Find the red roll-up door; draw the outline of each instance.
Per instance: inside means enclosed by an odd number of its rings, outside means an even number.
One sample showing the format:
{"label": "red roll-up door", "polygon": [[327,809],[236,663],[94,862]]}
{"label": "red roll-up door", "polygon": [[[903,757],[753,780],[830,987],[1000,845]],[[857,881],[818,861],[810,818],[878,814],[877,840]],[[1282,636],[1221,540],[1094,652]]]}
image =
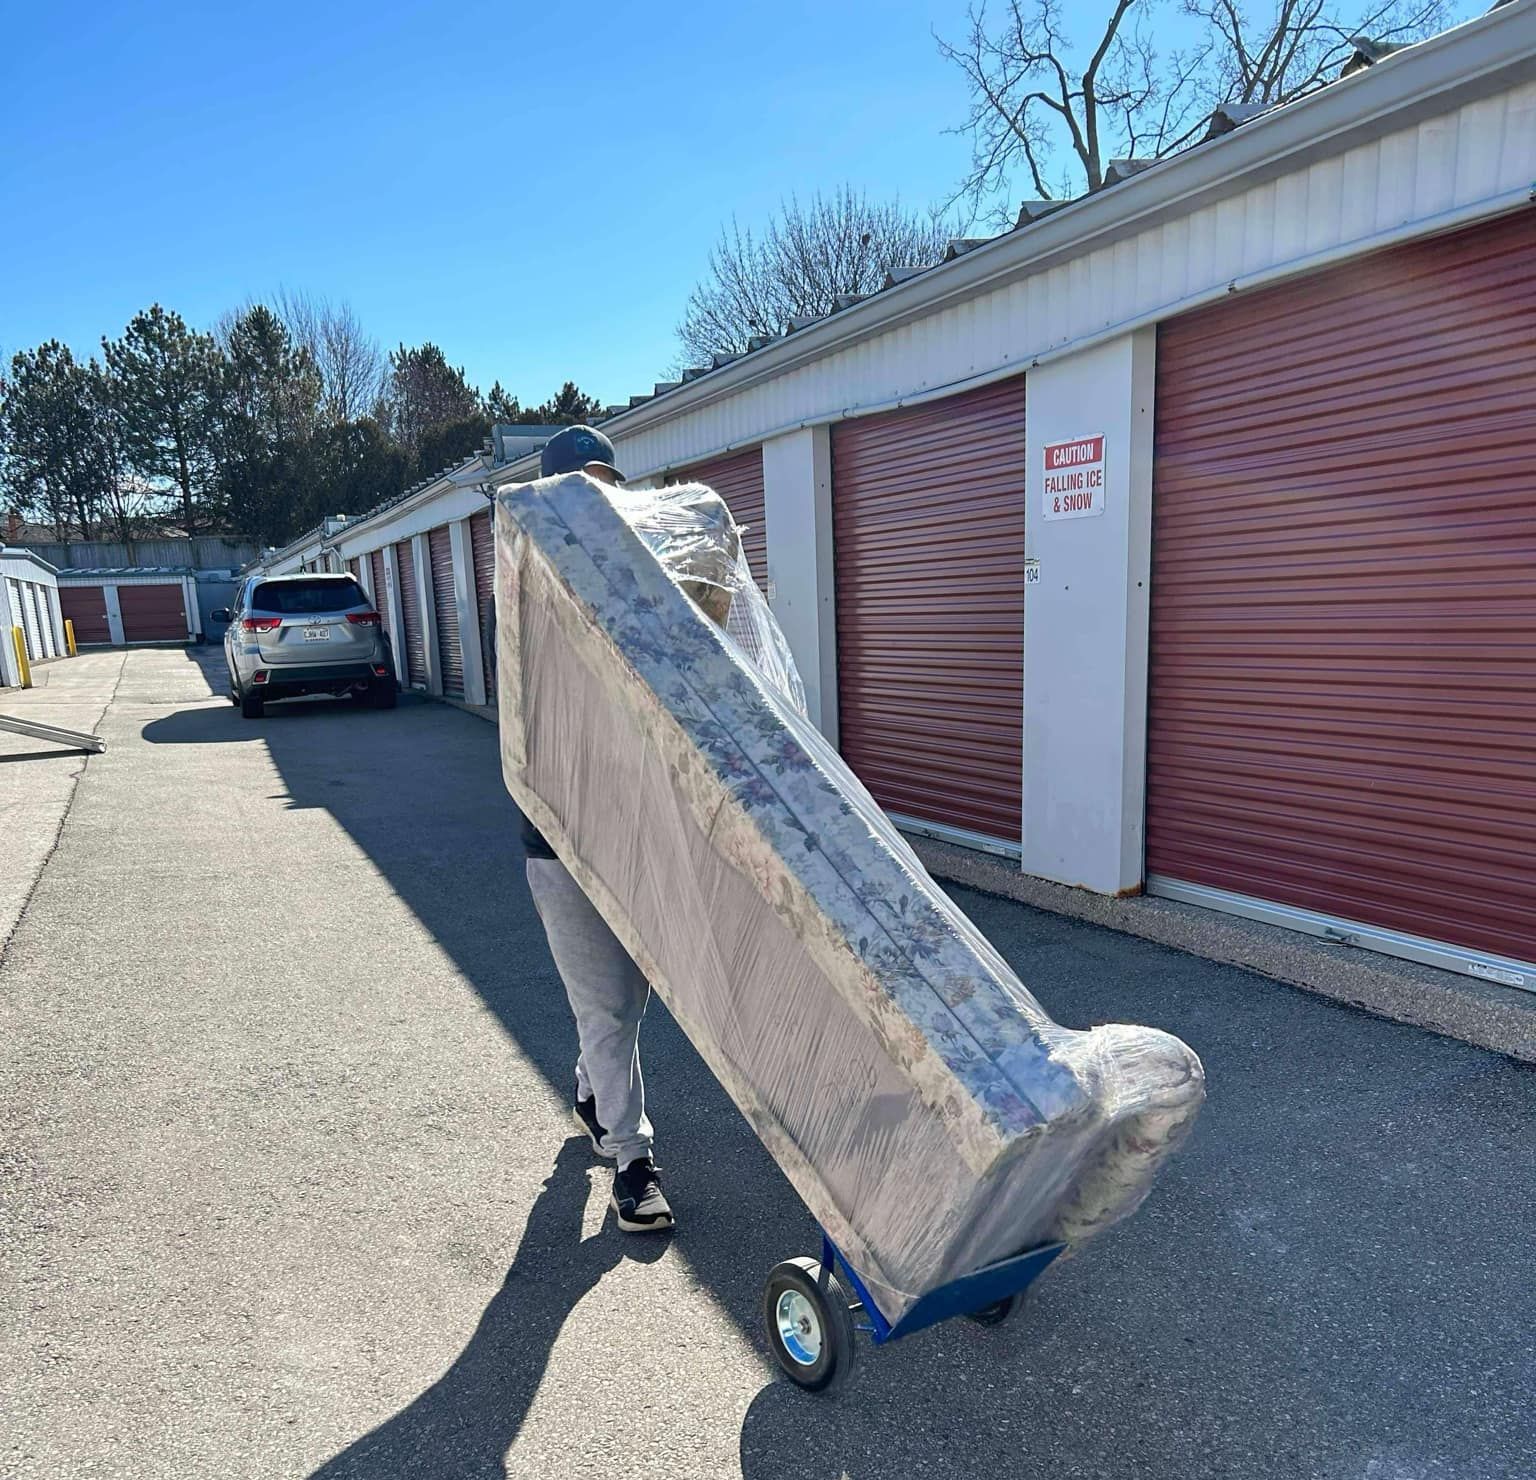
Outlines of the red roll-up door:
{"label": "red roll-up door", "polygon": [[117,588],[125,642],[169,641],[184,642],[189,638],[183,588],[179,582],[171,584],[121,584]]}
{"label": "red roll-up door", "polygon": [[385,566],[385,552],[382,548],[373,551],[368,555],[369,567],[373,590],[373,598],[376,609],[382,614],[387,614],[388,599]]}
{"label": "red roll-up door", "polygon": [[840,741],[844,757],[884,807],[906,817],[1018,846],[1021,837],[1025,469],[1024,379],[1020,378],[904,411],[837,424],[832,430],[833,508]]}
{"label": "red roll-up door", "polygon": [[489,509],[471,516],[470,529],[478,621],[487,703],[495,703],[496,694],[495,544],[493,516]]}
{"label": "red roll-up door", "polygon": [[64,618],[72,623],[77,645],[111,643],[111,636],[104,591],[100,586],[59,586],[61,608]]}
{"label": "red roll-up door", "polygon": [[444,693],[459,698],[464,696],[464,676],[458,608],[454,590],[454,577],[451,533],[447,525],[431,530],[428,537],[438,653]]}
{"label": "red roll-up door", "polygon": [[690,466],[678,475],[682,479],[705,483],[724,498],[737,523],[743,527],[742,544],[753,576],[760,588],[766,591],[768,575],[762,449],[758,447],[741,453]]}
{"label": "red roll-up door", "polygon": [[1146,864],[1151,875],[1536,963],[1536,440],[1536,215],[1527,213],[1374,256],[1162,326],[1158,350]]}
{"label": "red roll-up door", "polygon": [[397,584],[399,592],[406,665],[407,683],[412,686],[426,686],[428,679],[423,624],[411,540],[403,540],[393,546],[396,563]]}

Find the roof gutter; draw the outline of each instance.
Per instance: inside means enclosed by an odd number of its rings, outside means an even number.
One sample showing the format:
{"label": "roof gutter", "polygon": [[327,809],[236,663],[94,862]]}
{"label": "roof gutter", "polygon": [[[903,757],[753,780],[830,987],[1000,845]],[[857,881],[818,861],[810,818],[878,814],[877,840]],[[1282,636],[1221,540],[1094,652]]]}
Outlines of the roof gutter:
{"label": "roof gutter", "polygon": [[[952,299],[974,296],[1150,226],[1305,163],[1310,155],[1341,152],[1356,137],[1374,135],[1456,106],[1462,94],[1486,93],[1491,85],[1526,80],[1536,57],[1536,28],[1530,25],[1536,0],[1516,2],[1407,49],[1362,72],[1261,117],[1224,136],[1168,158],[1120,184],[1072,202],[1040,220],[921,273],[602,423],[609,435],[630,436],[679,417],[933,311]],[[498,483],[525,464],[496,470]]]}

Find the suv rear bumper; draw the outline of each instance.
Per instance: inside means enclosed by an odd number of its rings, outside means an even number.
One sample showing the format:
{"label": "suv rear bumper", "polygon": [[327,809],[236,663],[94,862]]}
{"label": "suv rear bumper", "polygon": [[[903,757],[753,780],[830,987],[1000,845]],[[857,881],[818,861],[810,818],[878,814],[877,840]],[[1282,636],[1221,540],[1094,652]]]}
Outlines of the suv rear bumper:
{"label": "suv rear bumper", "polygon": [[339,664],[311,664],[263,669],[267,676],[264,681],[250,683],[250,691],[271,700],[316,693],[335,693],[360,684],[393,682],[390,676],[376,673],[373,664],[366,662],[352,662]]}

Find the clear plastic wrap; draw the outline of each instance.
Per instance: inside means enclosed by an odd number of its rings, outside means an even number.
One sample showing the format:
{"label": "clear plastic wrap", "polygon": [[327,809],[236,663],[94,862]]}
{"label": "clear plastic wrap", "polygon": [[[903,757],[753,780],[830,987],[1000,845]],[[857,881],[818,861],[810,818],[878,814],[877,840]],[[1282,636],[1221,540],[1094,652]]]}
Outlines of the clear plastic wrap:
{"label": "clear plastic wrap", "polygon": [[758,674],[802,715],[806,714],[805,692],[789,646],[748,566],[738,527],[723,497],[704,485],[694,483],[649,490],[617,490],[609,494],[615,506],[681,588],[707,616],[726,631]]}
{"label": "clear plastic wrap", "polygon": [[1200,1060],[1179,1040],[1156,1030],[1115,1024],[1081,1032],[1056,1026],[994,949],[932,879],[871,797],[806,718],[785,639],[745,570],[737,533],[716,496],[696,487],[617,495],[576,474],[507,489],[498,497],[498,665],[503,766],[507,786],[647,974],[691,1040],[893,1323],[923,1293],[986,1264],[1049,1241],[1079,1242],[1133,1209],[1192,1123],[1204,1095]]}

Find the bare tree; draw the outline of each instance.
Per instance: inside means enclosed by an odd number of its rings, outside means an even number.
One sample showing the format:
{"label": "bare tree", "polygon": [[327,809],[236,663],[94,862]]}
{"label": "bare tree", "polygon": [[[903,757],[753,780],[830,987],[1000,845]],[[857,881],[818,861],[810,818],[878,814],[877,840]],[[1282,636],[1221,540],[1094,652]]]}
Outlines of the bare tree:
{"label": "bare tree", "polygon": [[[984,2],[970,10],[967,35],[956,43],[937,38],[941,54],[964,72],[971,94],[970,109],[958,131],[972,138],[972,166],[956,193],[978,215],[1023,172],[1036,196],[1046,199],[1101,187],[1113,158],[1157,158],[1190,142],[1212,109],[1224,103],[1286,102],[1330,80],[1353,53],[1353,37],[1389,43],[1419,38],[1443,25],[1457,0],[1272,0],[1259,11],[1239,0],[1179,0],[1191,38],[1186,46],[1161,53],[1154,22],[1159,0],[1105,0],[1105,13],[1091,51],[1082,53],[1067,30],[1063,0],[1008,0],[994,16]],[[1012,214],[1000,207],[990,213],[1000,221]],[[1064,148],[1072,162],[1064,169],[1058,163]]]}
{"label": "bare tree", "polygon": [[793,196],[758,236],[732,219],[709,254],[706,278],[692,290],[677,335],[688,363],[708,365],[713,356],[741,353],[752,338],[780,333],[791,318],[830,313],[840,296],[873,292],[881,286],[891,268],[935,263],[953,230],[935,214],[907,210],[897,201],[876,204],[847,184],[831,196],[817,195],[805,206]]}
{"label": "bare tree", "polygon": [[374,414],[385,386],[385,361],[377,340],[368,335],[349,304],[286,289],[279,292],[275,305],[280,318],[286,323],[295,343],[307,350],[322,379],[321,415],[326,424],[339,425]]}

